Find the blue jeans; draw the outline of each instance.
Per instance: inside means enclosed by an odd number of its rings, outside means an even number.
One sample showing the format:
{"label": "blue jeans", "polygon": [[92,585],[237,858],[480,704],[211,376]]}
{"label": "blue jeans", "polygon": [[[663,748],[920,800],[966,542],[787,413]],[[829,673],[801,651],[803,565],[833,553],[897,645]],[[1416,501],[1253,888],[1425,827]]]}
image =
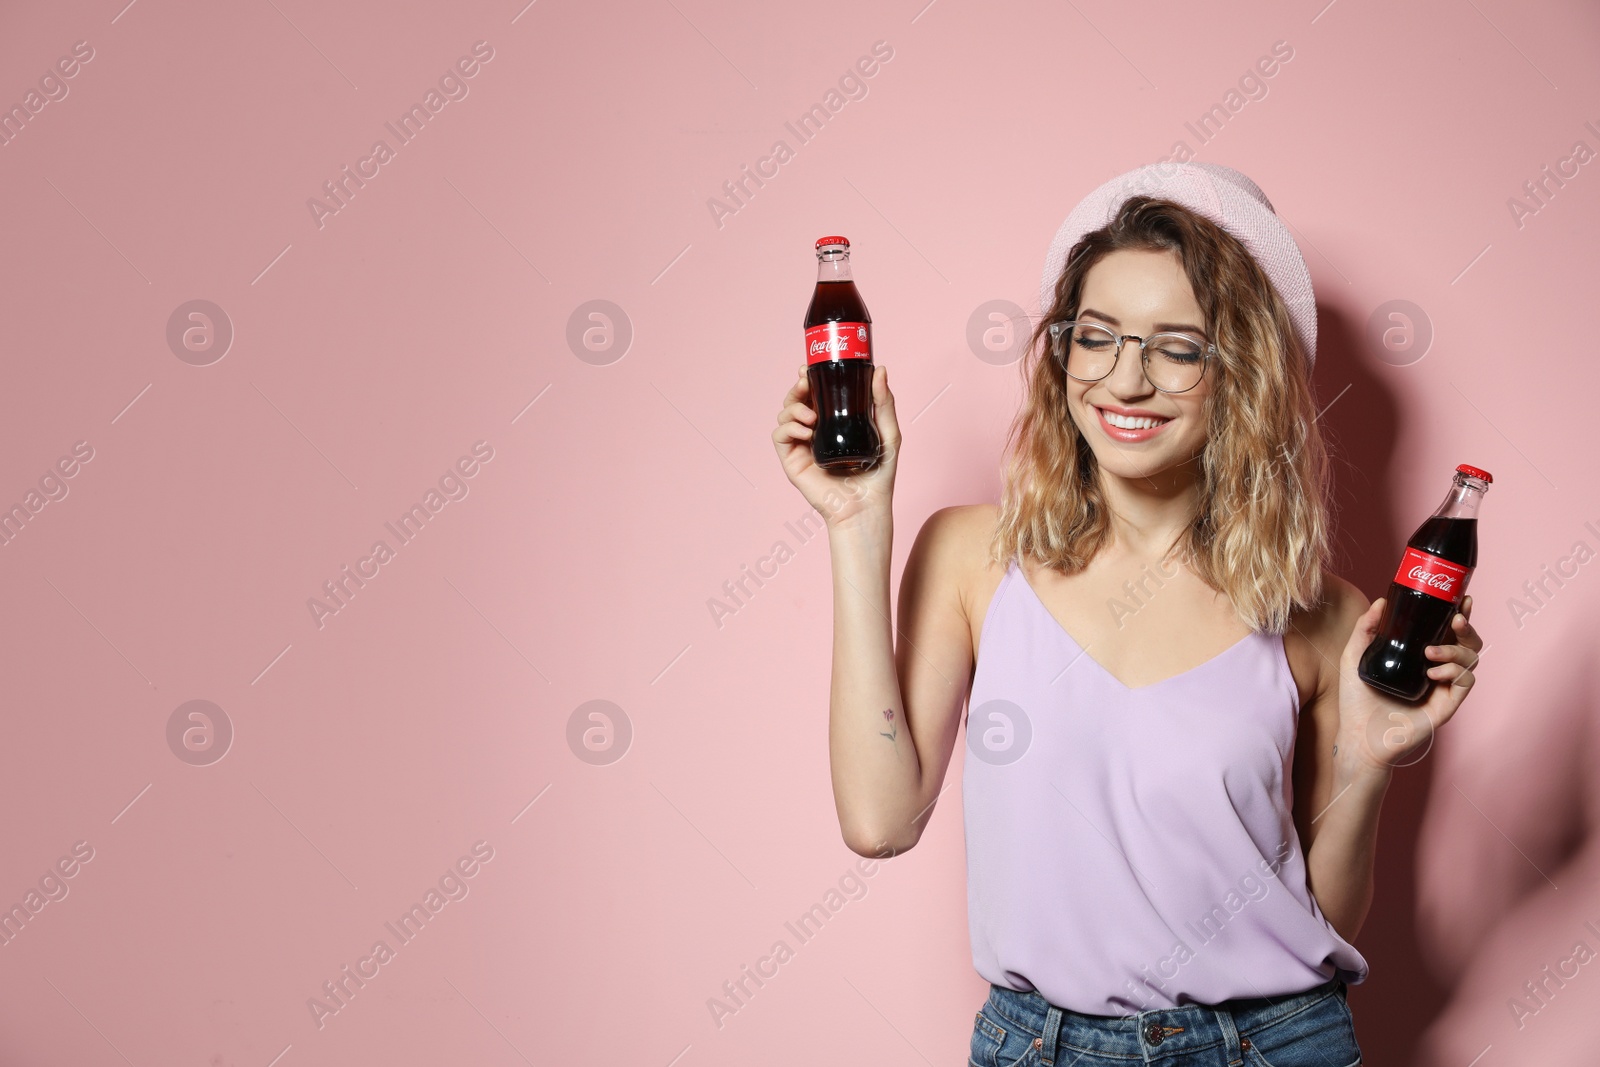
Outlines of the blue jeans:
{"label": "blue jeans", "polygon": [[1165,1067],[1359,1067],[1362,1058],[1342,980],[1333,979],[1306,992],[1275,997],[1230,1000],[1214,1006],[1193,1005],[1146,1011],[1123,1017],[1082,1014],[1051,1005],[1036,992],[1022,993],[994,985],[978,1014],[971,1039],[969,1067],[1133,1067],[1136,1063]]}

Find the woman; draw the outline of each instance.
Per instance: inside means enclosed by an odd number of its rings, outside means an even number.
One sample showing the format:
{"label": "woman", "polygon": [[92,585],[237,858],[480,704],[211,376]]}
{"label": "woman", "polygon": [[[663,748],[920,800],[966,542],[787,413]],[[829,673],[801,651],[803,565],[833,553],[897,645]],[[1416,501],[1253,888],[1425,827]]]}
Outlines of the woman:
{"label": "woman", "polygon": [[980,1067],[1151,1062],[1212,1067],[1349,1067],[1360,1062],[1345,986],[1365,979],[1368,965],[1351,944],[1370,905],[1379,809],[1394,767],[1419,759],[1470,688],[1482,641],[1470,623],[1471,597],[1452,620],[1451,643],[1428,648],[1434,686],[1424,703],[1409,706],[1359,682],[1355,668],[1383,613],[1348,582],[1328,572],[1327,462],[1309,384],[1316,320],[1309,276],[1290,236],[1254,183],[1224,166],[1193,163],[1148,165],[1101,186],[1067,218],[1046,262],[1039,321],[1022,364],[1027,393],[1011,432],[1001,503],[944,508],[926,520],[905,563],[895,631],[890,630],[891,495],[901,439],[885,366],[872,379],[882,457],[840,504],[839,481],[812,465],[806,368],[786,397],[773,438],[789,479],[827,517],[836,603],[829,747],[836,804],[846,844],[861,855],[893,855],[914,847],[941,792],[964,702],[970,704],[963,788],[973,964],[991,986],[971,1034],[970,1061]]}

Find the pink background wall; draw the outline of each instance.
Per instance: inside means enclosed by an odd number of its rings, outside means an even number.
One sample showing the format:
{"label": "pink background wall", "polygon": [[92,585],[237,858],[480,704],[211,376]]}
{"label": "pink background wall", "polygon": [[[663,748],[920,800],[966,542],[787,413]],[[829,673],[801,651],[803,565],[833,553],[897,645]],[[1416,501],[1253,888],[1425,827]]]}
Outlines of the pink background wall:
{"label": "pink background wall", "polygon": [[[1258,180],[1300,239],[1323,305],[1316,385],[1338,448],[1343,574],[1380,596],[1404,542],[1464,460],[1494,471],[1473,594],[1488,649],[1476,692],[1427,760],[1398,774],[1384,815],[1378,902],[1358,942],[1374,972],[1351,1000],[1371,1063],[1589,1063],[1600,964],[1561,962],[1600,945],[1597,737],[1600,498],[1593,466],[1593,262],[1600,221],[1600,12],[1572,0],[1531,11],[1504,0],[1269,4],[639,3],[65,3],[8,5],[0,20],[0,103],[38,106],[0,148],[6,418],[0,421],[0,506],[36,507],[0,548],[6,696],[0,903],[39,907],[0,950],[0,1062],[23,1064],[763,1064],[959,1062],[984,991],[967,946],[958,751],[944,799],[919,849],[857,880],[836,826],[826,751],[830,616],[827,542],[790,533],[809,510],[781,475],[768,435],[797,365],[817,235],[846,233],[903,416],[897,562],[929,512],[996,496],[998,449],[1020,392],[1015,365],[967,340],[973,314],[997,299],[1033,311],[1047,241],[1074,201],[1107,177],[1187,145]],[[785,130],[878,43],[891,52],[809,144]],[[707,1004],[782,939],[795,953],[736,1013],[715,1022]],[[783,139],[793,156],[732,215],[707,203]],[[795,554],[719,624],[710,604],[782,540]],[[471,77],[445,78],[426,129],[404,144],[387,129],[479,43]],[[307,605],[348,566],[370,577],[320,622]],[[368,175],[335,213],[307,207],[347,165]],[[833,891],[838,912],[805,944],[784,927]],[[1243,80],[1234,111],[1204,146],[1188,127]],[[408,943],[387,930],[432,888],[437,911]],[[1408,301],[1411,346],[1374,345],[1394,301]],[[348,967],[370,975],[341,1006],[322,990]],[[1587,147],[1539,203],[1523,187]],[[387,529],[418,503],[431,518],[409,543]],[[1523,987],[1548,965],[1572,976],[1535,1001]],[[1278,42],[1293,55],[1264,80],[1245,76]],[[1549,565],[1569,574],[1536,602],[1523,591]]]}

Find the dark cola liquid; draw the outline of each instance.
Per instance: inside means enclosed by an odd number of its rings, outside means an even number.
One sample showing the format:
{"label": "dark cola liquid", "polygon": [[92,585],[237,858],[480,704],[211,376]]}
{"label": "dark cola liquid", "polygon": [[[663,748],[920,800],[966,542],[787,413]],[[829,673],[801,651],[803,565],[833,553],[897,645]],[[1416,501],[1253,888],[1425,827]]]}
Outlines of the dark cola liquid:
{"label": "dark cola liquid", "polygon": [[[812,441],[814,463],[832,473],[850,474],[875,468],[880,458],[881,444],[875,425],[871,388],[874,365],[870,358],[845,358],[807,363],[812,406],[819,416]],[[854,281],[818,281],[803,324],[807,329],[828,322],[871,322]]]}
{"label": "dark cola liquid", "polygon": [[[1465,591],[1464,585],[1454,600],[1445,600],[1392,581],[1375,639],[1364,652],[1358,664],[1358,676],[1368,684],[1407,701],[1421,701],[1435,683],[1425,672],[1440,662],[1428,659],[1423,651],[1427,645],[1453,643],[1444,639]],[[1477,519],[1434,516],[1425,521],[1407,545],[1470,569],[1476,566]]]}

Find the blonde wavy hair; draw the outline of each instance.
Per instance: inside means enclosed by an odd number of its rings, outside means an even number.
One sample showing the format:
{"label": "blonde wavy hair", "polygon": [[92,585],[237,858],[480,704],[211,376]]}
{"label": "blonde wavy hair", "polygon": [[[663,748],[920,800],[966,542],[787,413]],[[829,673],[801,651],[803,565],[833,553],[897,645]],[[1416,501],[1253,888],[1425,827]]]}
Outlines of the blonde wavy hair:
{"label": "blonde wavy hair", "polygon": [[1261,267],[1241,243],[1217,224],[1170,200],[1134,195],[1106,226],[1085,235],[1071,250],[1049,307],[1033,331],[1021,363],[1026,395],[1007,436],[999,520],[989,548],[992,561],[1002,566],[1025,554],[1066,575],[1082,570],[1112,535],[1110,517],[1095,455],[1068,412],[1068,377],[1051,351],[1048,326],[1075,318],[1087,272],[1108,253],[1120,249],[1176,251],[1204,315],[1204,327],[1219,351],[1210,364],[1211,393],[1206,400],[1207,438],[1199,459],[1203,482],[1197,512],[1172,546],[1208,585],[1229,597],[1238,615],[1256,632],[1283,633],[1295,608],[1312,609],[1322,598],[1323,568],[1330,558],[1330,463],[1316,418],[1307,362],[1285,305]]}

